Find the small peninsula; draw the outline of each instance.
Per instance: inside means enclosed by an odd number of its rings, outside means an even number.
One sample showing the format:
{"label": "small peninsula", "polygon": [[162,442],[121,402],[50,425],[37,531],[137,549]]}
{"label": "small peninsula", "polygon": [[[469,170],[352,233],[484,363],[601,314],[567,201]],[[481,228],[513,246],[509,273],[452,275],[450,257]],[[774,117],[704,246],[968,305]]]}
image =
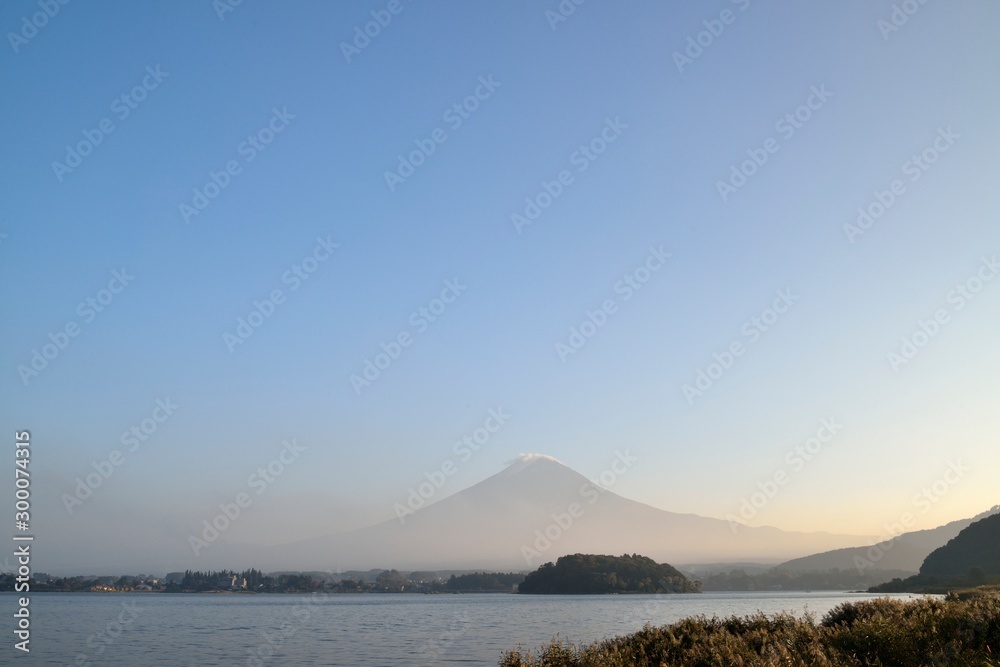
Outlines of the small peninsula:
{"label": "small peninsula", "polygon": [[554,563],[546,563],[527,576],[517,589],[520,594],[603,594],[626,593],[693,593],[700,592],[699,582],[693,582],[670,564],[659,564],[650,558],[636,554],[619,556],[583,554],[562,556]]}

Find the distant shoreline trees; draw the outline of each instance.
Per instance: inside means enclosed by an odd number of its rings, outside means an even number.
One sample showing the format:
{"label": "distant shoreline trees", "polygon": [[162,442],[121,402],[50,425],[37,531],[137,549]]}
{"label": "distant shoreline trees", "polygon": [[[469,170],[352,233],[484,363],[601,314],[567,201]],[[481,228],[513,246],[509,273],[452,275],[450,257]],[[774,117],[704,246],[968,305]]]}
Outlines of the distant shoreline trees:
{"label": "distant shoreline trees", "polygon": [[[172,573],[163,579],[145,576],[89,576],[54,577],[38,572],[31,582],[32,592],[80,592],[125,593],[140,592],[163,593],[275,593],[286,594],[318,592],[336,594],[385,593],[512,593],[525,577],[524,573],[477,572],[456,574],[451,572],[416,571],[406,574],[394,569],[355,573],[357,578],[338,578],[320,573],[283,573],[267,574],[253,568],[247,570],[187,571]],[[14,591],[15,574],[0,574],[0,591]]]}

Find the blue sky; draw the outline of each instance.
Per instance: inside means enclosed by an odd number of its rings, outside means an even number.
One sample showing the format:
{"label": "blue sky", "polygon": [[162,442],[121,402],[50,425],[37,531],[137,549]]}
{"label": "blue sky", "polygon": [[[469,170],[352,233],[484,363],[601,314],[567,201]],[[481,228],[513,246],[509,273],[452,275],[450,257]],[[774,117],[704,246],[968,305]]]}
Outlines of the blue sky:
{"label": "blue sky", "polygon": [[[138,540],[183,557],[186,535],[294,438],[307,448],[232,531],[231,538],[278,542],[389,518],[408,488],[455,456],[452,445],[501,406],[512,418],[446,482],[441,497],[483,479],[521,452],[549,453],[584,474],[598,475],[625,446],[642,461],[613,490],[664,509],[723,517],[780,469],[791,480],[749,523],[873,534],[914,506],[912,498],[959,459],[971,468],[919,518],[921,528],[972,515],[996,503],[999,281],[987,282],[960,310],[950,293],[1000,250],[996,202],[1000,7],[986,2],[926,3],[891,32],[893,3],[640,2],[628,8],[592,0],[553,25],[558,3],[401,3],[388,15],[388,3],[244,2],[220,17],[212,3],[69,3],[35,32],[23,32],[40,5],[19,0],[0,9],[4,46],[0,286],[5,320],[0,379],[4,428],[32,430],[39,531],[51,544],[139,554]],[[70,515],[60,499],[168,396],[179,407]],[[806,466],[794,471],[784,457],[834,416],[844,427]],[[746,350],[704,393],[689,401],[682,389],[735,341]],[[412,343],[359,394],[350,379],[403,331]],[[903,188],[883,217],[850,242],[845,228],[897,179]],[[579,350],[562,360],[556,347],[610,298],[616,309]],[[566,169],[572,179],[536,220],[518,230],[511,219]],[[948,319],[912,359],[894,369],[889,357],[941,308]],[[276,289],[284,299],[232,352],[224,336]],[[441,128],[444,140],[392,191],[384,175]],[[36,376],[18,370],[71,321],[81,329]],[[717,184],[766,144],[778,148],[724,202]],[[614,286],[646,263],[651,247],[672,255],[629,300]],[[772,305],[780,289],[795,294],[794,304],[752,342],[741,328]],[[90,322],[77,305],[97,297],[121,269],[135,277]],[[295,290],[286,273],[314,254],[318,237],[340,245]],[[181,209],[233,160],[228,184],[189,222]],[[71,172],[52,167],[103,123],[115,126]],[[465,287],[424,330],[410,318],[445,290],[447,280]],[[392,17],[348,63],[343,47],[373,16]],[[612,124],[619,128],[600,155],[580,163],[580,152]],[[456,129],[446,113],[478,90],[481,97]],[[935,159],[915,182],[904,164],[927,149]],[[675,56],[708,29],[701,53],[679,68]],[[775,124],[813,101],[793,134]],[[244,142],[271,124],[273,141],[251,152]]]}

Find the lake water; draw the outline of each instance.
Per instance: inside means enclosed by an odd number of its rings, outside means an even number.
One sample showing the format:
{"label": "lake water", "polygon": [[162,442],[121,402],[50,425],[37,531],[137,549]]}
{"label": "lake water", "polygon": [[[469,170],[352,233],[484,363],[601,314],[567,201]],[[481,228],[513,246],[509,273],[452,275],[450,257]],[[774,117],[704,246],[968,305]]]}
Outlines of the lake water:
{"label": "lake water", "polygon": [[824,614],[841,602],[875,597],[867,594],[829,593],[755,592],[688,595],[542,596],[494,595],[314,595],[112,594],[36,594],[31,596],[32,642],[29,656],[12,649],[14,594],[0,594],[5,624],[0,664],[37,665],[190,666],[336,665],[356,667],[395,667],[429,665],[495,666],[502,651],[520,645],[534,648],[556,636],[576,642],[588,642],[633,632],[647,623],[664,624],[694,615],[720,616],[786,612]]}

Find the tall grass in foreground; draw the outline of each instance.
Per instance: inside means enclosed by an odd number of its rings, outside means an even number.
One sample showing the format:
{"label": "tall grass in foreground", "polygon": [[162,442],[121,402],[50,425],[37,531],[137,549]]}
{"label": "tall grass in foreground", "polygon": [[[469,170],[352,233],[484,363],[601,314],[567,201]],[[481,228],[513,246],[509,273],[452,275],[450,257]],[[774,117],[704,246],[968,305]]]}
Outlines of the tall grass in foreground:
{"label": "tall grass in foreground", "polygon": [[813,618],[802,619],[785,614],[770,617],[760,614],[744,617],[715,618],[695,617],[662,627],[647,626],[637,633],[580,647],[554,642],[533,654],[518,649],[505,653],[499,663],[501,667],[710,667],[756,666],[903,667],[952,666],[1000,667],[1000,587],[951,593],[945,600],[926,598],[910,601],[880,599],[840,604],[817,624]]}

